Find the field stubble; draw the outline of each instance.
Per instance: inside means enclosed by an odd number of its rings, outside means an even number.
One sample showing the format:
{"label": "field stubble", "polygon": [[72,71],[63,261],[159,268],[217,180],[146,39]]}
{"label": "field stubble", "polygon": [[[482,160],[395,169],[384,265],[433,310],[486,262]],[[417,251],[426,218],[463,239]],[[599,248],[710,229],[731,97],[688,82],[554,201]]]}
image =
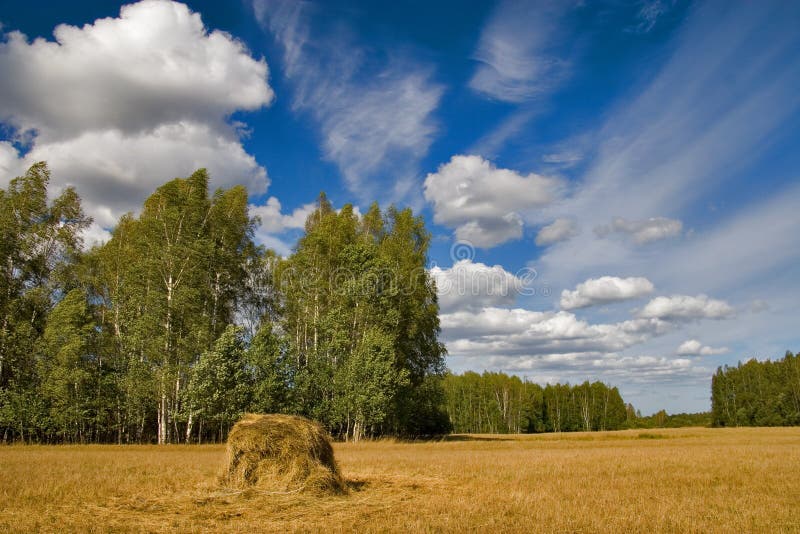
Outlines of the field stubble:
{"label": "field stubble", "polygon": [[349,495],[235,493],[219,488],[215,482],[224,458],[223,446],[12,446],[0,448],[0,531],[228,531],[513,531],[536,532],[800,532],[800,428],[716,429],[686,429],[516,436],[455,436],[446,441],[411,443],[388,441],[337,444],[334,452],[351,489]]}

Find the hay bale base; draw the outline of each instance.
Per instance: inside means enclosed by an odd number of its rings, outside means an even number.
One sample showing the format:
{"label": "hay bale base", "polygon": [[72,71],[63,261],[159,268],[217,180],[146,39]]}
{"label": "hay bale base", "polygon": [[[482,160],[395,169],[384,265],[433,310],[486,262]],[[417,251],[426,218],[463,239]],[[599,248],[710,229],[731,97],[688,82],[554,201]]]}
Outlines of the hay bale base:
{"label": "hay bale base", "polygon": [[269,493],[285,493],[307,491],[326,493],[346,493],[346,487],[336,464],[330,439],[326,431],[317,423],[302,417],[276,414],[246,414],[232,429],[228,436],[226,464],[219,481],[223,486],[243,489],[252,488]]}

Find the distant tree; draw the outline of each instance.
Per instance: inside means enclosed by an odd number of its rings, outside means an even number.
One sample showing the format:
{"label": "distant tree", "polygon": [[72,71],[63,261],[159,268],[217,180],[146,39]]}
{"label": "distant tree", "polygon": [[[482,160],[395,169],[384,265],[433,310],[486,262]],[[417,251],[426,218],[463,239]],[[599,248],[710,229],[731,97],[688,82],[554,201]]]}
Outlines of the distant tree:
{"label": "distant tree", "polygon": [[717,426],[776,426],[800,424],[800,366],[797,355],[787,352],[783,359],[777,361],[752,359],[735,367],[719,367],[712,378],[711,396],[712,404],[712,425]]}
{"label": "distant tree", "polygon": [[574,386],[567,384],[549,384],[544,388],[536,384],[502,373],[485,372],[481,375],[473,372],[466,372],[461,375],[447,374],[444,379],[445,406],[454,431],[466,433],[517,433],[521,432],[615,430],[626,427],[627,416],[626,406],[617,388],[608,386],[600,382],[586,383]]}

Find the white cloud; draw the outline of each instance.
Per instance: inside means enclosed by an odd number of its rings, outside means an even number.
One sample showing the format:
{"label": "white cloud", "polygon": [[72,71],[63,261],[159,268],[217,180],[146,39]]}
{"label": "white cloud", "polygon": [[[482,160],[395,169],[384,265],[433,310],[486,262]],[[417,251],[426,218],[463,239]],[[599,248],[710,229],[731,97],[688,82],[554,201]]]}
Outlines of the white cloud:
{"label": "white cloud", "polygon": [[680,236],[683,226],[681,221],[662,217],[650,218],[643,220],[627,220],[621,217],[614,217],[610,225],[600,225],[595,228],[595,232],[598,237],[604,237],[611,233],[621,233],[630,235],[636,243],[640,245],[660,240]]}
{"label": "white cloud", "polygon": [[[587,165],[573,196],[559,203],[550,216],[573,216],[582,229],[609,224],[616,215],[638,222],[658,214],[700,226],[692,238],[658,242],[658,246],[636,247],[634,240],[612,239],[598,240],[588,232],[545,250],[534,265],[552,284],[567,287],[597,273],[637,271],[672,292],[741,293],[741,301],[760,297],[751,291],[755,281],[767,279],[779,265],[798,265],[796,218],[790,195],[797,202],[798,190],[777,185],[796,183],[796,175],[781,175],[771,152],[783,143],[794,146],[787,132],[794,131],[800,103],[796,89],[800,83],[800,56],[791,52],[800,46],[800,36],[792,22],[795,10],[774,4],[728,4],[710,2],[694,4],[664,50],[668,55],[643,86],[633,86],[607,114],[605,124],[588,136],[594,140]],[[726,193],[743,185],[752,171],[770,177],[763,193],[713,214],[699,213],[697,209],[725,198]],[[768,24],[775,39],[764,41],[757,38]],[[731,76],[736,76],[737,84],[730,85]]]}
{"label": "white cloud", "polygon": [[562,309],[569,310],[637,298],[653,292],[654,286],[648,279],[641,277],[621,278],[609,276],[605,276],[595,279],[589,279],[577,285],[574,291],[564,290],[561,295],[560,304]]}
{"label": "white cloud", "polygon": [[299,229],[304,227],[307,218],[316,209],[316,204],[312,202],[296,208],[289,214],[282,213],[282,207],[280,201],[275,197],[270,197],[263,205],[249,205],[249,211],[251,215],[259,217],[261,221],[259,227],[260,230],[266,233],[281,233],[289,229]]}
{"label": "white cloud", "polygon": [[570,239],[578,234],[578,229],[574,220],[569,218],[558,218],[550,224],[542,227],[536,237],[535,241],[537,245],[542,246],[550,245],[562,241]]}
{"label": "white cloud", "polygon": [[147,0],[122,7],[118,18],[104,18],[80,27],[61,25],[54,30],[55,41],[40,39],[30,42],[19,32],[11,32],[0,48],[0,119],[16,127],[17,134],[28,141],[30,150],[22,157],[7,143],[0,143],[0,172],[16,174],[37,160],[46,160],[51,168],[53,192],[73,184],[84,201],[85,210],[103,229],[114,225],[119,214],[137,209],[152,189],[173,177],[186,176],[202,166],[209,170],[213,187],[245,183],[252,194],[264,193],[268,184],[267,172],[241,145],[239,125],[229,123],[229,115],[240,110],[254,110],[270,103],[274,93],[267,82],[268,70],[264,59],[254,59],[243,43],[224,32],[206,30],[199,14],[191,12],[186,5],[167,1]]}
{"label": "white cloud", "polygon": [[559,21],[569,6],[566,1],[546,1],[530,2],[510,0],[501,3],[483,29],[475,56],[479,63],[470,82],[470,88],[491,98],[516,103],[525,101],[553,88],[566,76],[568,62],[559,58],[553,51],[559,37]]}
{"label": "white cloud", "polygon": [[86,211],[105,227],[113,226],[120,215],[138,208],[147,195],[164,182],[175,177],[188,175],[198,168],[208,168],[213,185],[227,187],[244,182],[252,194],[264,193],[268,182],[266,172],[242,146],[238,141],[221,134],[206,124],[183,122],[161,125],[152,130],[128,134],[115,130],[82,132],[70,139],[50,143],[36,144],[23,160],[25,167],[40,159],[47,161],[52,171],[52,184],[55,191],[67,185],[74,185],[83,201]]}
{"label": "white cloud", "polygon": [[[796,30],[797,7],[779,3],[735,4],[720,2],[693,3],[663,49],[664,56],[651,65],[654,73],[619,98],[597,130],[568,138],[556,147],[571,147],[576,136],[587,158],[570,197],[542,210],[536,220],[524,213],[526,223],[548,224],[556,217],[571,217],[583,230],[611,224],[620,214],[630,221],[645,221],[657,214],[698,227],[692,238],[658,241],[649,246],[637,246],[635,236],[624,233],[613,239],[598,239],[589,231],[542,250],[530,263],[552,287],[572,289],[581,281],[610,272],[627,276],[644,274],[668,295],[708,295],[747,306],[754,300],[768,301],[771,310],[732,316],[726,321],[704,321],[702,334],[715,342],[710,347],[728,346],[738,354],[778,355],[797,342],[791,322],[797,323],[796,302],[791,298],[800,291],[800,234],[797,230],[800,195],[797,175],[781,156],[798,147],[791,133],[797,131],[800,77],[800,34]],[[449,363],[453,369],[496,368],[525,373],[526,367],[539,376],[590,378],[605,376],[624,387],[642,377],[660,385],[640,395],[645,411],[680,405],[691,410],[707,409],[710,371],[692,365],[684,371],[670,368],[677,345],[698,334],[689,333],[690,316],[729,315],[727,302],[720,314],[704,308],[684,310],[668,320],[672,336],[625,349],[624,354],[577,352],[563,355],[562,363],[547,363],[548,355],[501,354],[482,338],[474,351],[461,353],[449,342]],[[622,363],[618,376],[591,363],[605,358]],[[728,192],[744,187],[754,195],[729,199]],[[725,203],[727,208],[710,214],[702,209],[710,203]],[[731,363],[730,356],[711,356],[716,364]],[[764,178],[751,192],[753,173]],[[764,27],[770,27],[770,40],[761,39]],[[667,400],[674,393],[680,393],[682,401]],[[683,390],[690,377],[696,384]],[[635,368],[637,361],[650,368]],[[668,377],[678,377],[679,385]]]}
{"label": "white cloud", "polygon": [[100,19],[82,27],[60,25],[54,29],[55,42],[39,39],[29,42],[20,32],[10,32],[0,47],[0,116],[22,130],[35,129],[42,141],[69,138],[76,131],[115,129],[130,132],[149,130],[161,124],[187,121],[218,123],[234,111],[258,109],[272,101],[273,92],[266,82],[268,74],[266,61],[252,58],[243,43],[220,31],[207,32],[198,13],[192,13],[186,5],[167,1],[146,0],[120,8],[120,17]]}
{"label": "white cloud", "polygon": [[725,354],[730,350],[726,347],[713,348],[709,346],[705,346],[699,341],[695,339],[690,339],[681,344],[677,350],[677,355],[688,356],[703,356]]}
{"label": "white cloud", "polygon": [[[684,358],[671,358],[662,356],[579,353],[567,353],[528,357],[513,357],[495,356],[479,360],[475,358],[455,358],[456,368],[487,369],[516,374],[542,385],[559,382],[579,383],[585,380],[601,380],[617,386],[622,385],[622,392],[626,401],[635,399],[631,392],[630,386],[635,384],[648,385],[657,384],[661,389],[670,384],[701,384],[706,385],[707,377],[714,371],[694,364],[691,360]],[[659,399],[659,409],[664,407],[663,393]]]}
{"label": "white cloud", "polygon": [[542,156],[542,162],[553,164],[572,165],[582,160],[584,156],[580,151],[572,149],[546,154]]}
{"label": "white cloud", "polygon": [[518,108],[512,112],[495,127],[487,133],[483,134],[467,151],[468,153],[481,155],[489,159],[494,158],[507,142],[517,136],[531,121],[536,115],[535,110],[524,108]]}
{"label": "white cloud", "polygon": [[513,305],[518,295],[524,288],[528,280],[524,280],[509,272],[499,265],[489,266],[485,264],[466,259],[456,262],[451,268],[443,269],[437,266],[430,269],[430,274],[436,283],[439,304],[442,312],[465,310],[477,310],[486,307],[509,306]]}
{"label": "white cloud", "polygon": [[570,353],[590,353],[595,355],[621,350],[643,342],[667,331],[670,325],[656,318],[643,318],[608,324],[593,324],[577,319],[575,315],[566,311],[552,312],[541,312],[522,309],[487,307],[477,311],[466,310],[442,314],[441,324],[450,354],[461,356],[527,356]]}
{"label": "white cloud", "polygon": [[95,246],[100,246],[110,240],[112,236],[110,232],[95,222],[92,222],[82,233],[81,237],[83,241],[83,248],[87,250]]}
{"label": "white cloud", "polygon": [[6,186],[9,181],[15,177],[23,175],[25,171],[24,161],[21,160],[17,151],[11,143],[4,141],[0,141],[0,187]]}
{"label": "white cloud", "polygon": [[[387,200],[403,199],[416,194],[419,161],[427,152],[437,130],[432,113],[437,108],[444,88],[433,82],[431,69],[392,54],[386,61],[366,60],[371,53],[353,43],[347,32],[319,32],[312,35],[311,16],[315,11],[308,3],[280,0],[255,0],[253,4],[258,19],[283,47],[285,72],[294,89],[294,107],[311,115],[320,128],[325,156],[337,165],[351,190],[359,195],[362,200],[373,200],[377,195]],[[393,189],[387,189],[385,183],[390,177],[394,183]]]}
{"label": "white cloud", "polygon": [[458,241],[466,242],[481,248],[490,248],[496,245],[512,240],[518,239],[522,237],[524,224],[520,215],[516,213],[509,213],[498,218],[494,219],[471,220],[457,227],[455,231],[455,236]]}
{"label": "white cloud", "polygon": [[703,294],[696,296],[674,295],[669,297],[661,296],[652,299],[637,315],[642,318],[655,318],[665,320],[723,319],[728,318],[734,315],[735,310],[725,301],[713,299]]}
{"label": "white cloud", "polygon": [[458,239],[470,240],[474,245],[487,248],[522,236],[523,223],[520,211],[543,206],[551,202],[557,197],[561,181],[532,173],[524,175],[512,170],[496,168],[493,164],[479,156],[471,155],[456,155],[447,163],[440,166],[436,173],[427,174],[424,185],[425,199],[433,204],[435,222],[455,229]]}
{"label": "white cloud", "polygon": [[280,201],[275,197],[270,197],[263,205],[249,205],[249,212],[252,217],[258,217],[260,221],[254,237],[256,242],[274,250],[282,256],[287,256],[291,251],[291,245],[286,238],[280,236],[288,231],[304,228],[307,218],[316,209],[316,204],[312,202],[298,207],[288,214],[282,213],[282,207]]}

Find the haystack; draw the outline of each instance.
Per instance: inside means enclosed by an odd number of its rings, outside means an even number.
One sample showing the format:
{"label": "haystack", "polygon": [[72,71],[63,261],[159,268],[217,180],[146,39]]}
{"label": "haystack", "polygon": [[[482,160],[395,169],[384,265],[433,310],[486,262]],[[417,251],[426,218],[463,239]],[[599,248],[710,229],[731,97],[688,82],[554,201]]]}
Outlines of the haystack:
{"label": "haystack", "polygon": [[337,468],[330,439],[326,431],[317,423],[302,417],[276,414],[246,414],[232,429],[228,436],[226,465],[220,482],[227,487],[247,488],[253,487],[259,490],[278,493],[306,491],[327,492],[344,492],[346,488]]}

